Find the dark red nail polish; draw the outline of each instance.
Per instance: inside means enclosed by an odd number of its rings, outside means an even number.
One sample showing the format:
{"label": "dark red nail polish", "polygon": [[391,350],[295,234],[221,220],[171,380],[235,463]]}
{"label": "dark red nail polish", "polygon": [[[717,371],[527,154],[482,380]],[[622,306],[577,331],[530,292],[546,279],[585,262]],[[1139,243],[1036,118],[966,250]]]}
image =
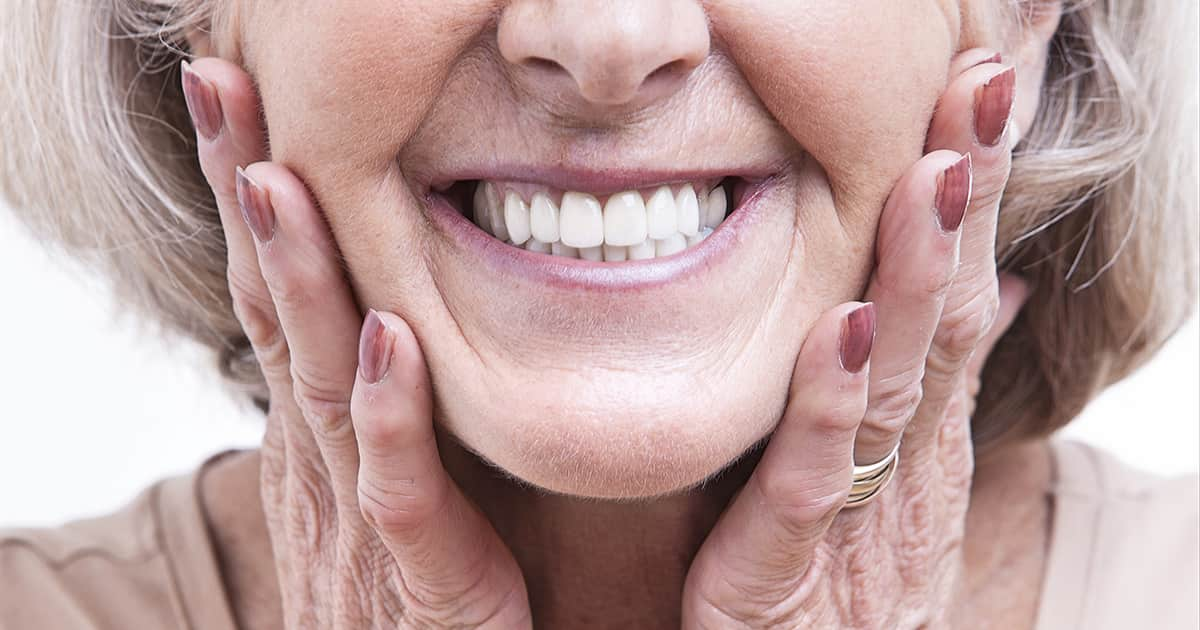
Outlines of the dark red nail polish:
{"label": "dark red nail polish", "polygon": [[948,234],[954,232],[960,227],[971,197],[973,173],[971,155],[966,153],[938,175],[935,199],[936,217],[941,231]]}
{"label": "dark red nail polish", "polygon": [[370,308],[366,317],[361,331],[359,351],[359,365],[362,376],[368,383],[374,384],[380,382],[386,374],[390,365],[392,348],[391,339],[385,326],[375,310]]}
{"label": "dark red nail polish", "polygon": [[238,201],[244,219],[259,242],[264,243],[269,242],[273,237],[275,226],[275,216],[268,192],[247,176],[240,166],[236,168],[236,188]]}
{"label": "dark red nail polish", "polygon": [[185,59],[181,64],[182,84],[187,108],[198,133],[206,139],[210,141],[216,138],[223,126],[223,113],[217,91],[213,85],[194,71]]}
{"label": "dark red nail polish", "polygon": [[870,355],[875,335],[876,321],[875,307],[873,302],[868,302],[848,314],[844,322],[840,343],[839,359],[842,367],[849,373],[857,373],[862,370]]}
{"label": "dark red nail polish", "polygon": [[1015,88],[1015,68],[1010,66],[993,76],[984,84],[975,90],[974,127],[976,137],[980,144],[990,147],[997,145],[1006,129],[1013,105]]}

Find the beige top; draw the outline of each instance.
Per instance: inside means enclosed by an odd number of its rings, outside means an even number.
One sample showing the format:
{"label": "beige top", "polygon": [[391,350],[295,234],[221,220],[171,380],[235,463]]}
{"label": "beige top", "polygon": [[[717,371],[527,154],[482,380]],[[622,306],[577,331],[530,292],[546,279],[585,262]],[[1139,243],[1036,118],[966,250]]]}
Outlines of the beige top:
{"label": "beige top", "polygon": [[[198,472],[156,483],[120,512],[100,518],[74,522],[56,529],[0,531],[0,630],[99,629],[142,629],[233,630],[235,625],[218,570],[198,495]],[[1050,491],[1054,500],[1051,544],[1035,630],[1195,629],[1200,626],[1200,480],[1197,474],[1166,479],[1126,466],[1110,454],[1073,440],[1051,439],[1056,475]]]}

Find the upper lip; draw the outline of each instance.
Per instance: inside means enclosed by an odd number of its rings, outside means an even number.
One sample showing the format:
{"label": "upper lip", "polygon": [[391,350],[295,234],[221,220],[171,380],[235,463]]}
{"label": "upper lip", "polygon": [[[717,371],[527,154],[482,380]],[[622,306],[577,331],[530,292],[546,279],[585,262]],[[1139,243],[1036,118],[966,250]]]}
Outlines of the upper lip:
{"label": "upper lip", "polygon": [[691,182],[728,177],[738,177],[752,182],[773,176],[783,169],[780,164],[734,165],[722,168],[679,169],[643,168],[624,166],[605,168],[559,165],[507,164],[484,167],[466,168],[440,174],[430,181],[429,188],[433,190],[443,190],[457,182],[473,180],[506,181],[531,183],[566,191],[579,191],[599,195],[608,195],[630,190],[644,189],[660,185]]}

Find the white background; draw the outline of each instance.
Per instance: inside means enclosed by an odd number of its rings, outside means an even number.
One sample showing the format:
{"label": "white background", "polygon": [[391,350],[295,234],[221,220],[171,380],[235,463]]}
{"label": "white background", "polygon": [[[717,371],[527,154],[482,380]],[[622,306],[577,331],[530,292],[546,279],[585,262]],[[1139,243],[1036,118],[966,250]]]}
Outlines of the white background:
{"label": "white background", "polygon": [[[96,279],[40,248],[0,206],[0,276],[4,289],[0,332],[0,526],[57,524],[67,519],[113,511],[159,477],[193,470],[207,455],[225,448],[254,446],[261,437],[261,415],[248,404],[238,405],[219,387],[217,370],[195,346],[145,337],[132,320],[115,318],[121,312]],[[1131,464],[1163,474],[1195,473],[1200,459],[1200,335],[1194,318],[1147,367],[1105,393],[1063,432],[1109,450]]]}

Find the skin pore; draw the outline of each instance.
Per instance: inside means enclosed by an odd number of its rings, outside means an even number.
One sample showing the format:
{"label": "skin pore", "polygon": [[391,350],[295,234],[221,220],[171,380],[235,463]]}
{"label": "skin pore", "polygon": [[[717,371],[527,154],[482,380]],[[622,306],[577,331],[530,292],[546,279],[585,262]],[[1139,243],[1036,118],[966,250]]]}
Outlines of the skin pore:
{"label": "skin pore", "polygon": [[[437,396],[442,455],[451,476],[480,506],[520,562],[538,621],[551,626],[559,613],[611,626],[657,614],[669,620],[690,558],[756,461],[746,457],[702,489],[679,493],[728,465],[767,434],[782,412],[793,360],[813,319],[831,305],[860,296],[872,267],[872,245],[881,207],[900,173],[921,155],[927,122],[945,82],[948,60],[959,49],[982,45],[1019,53],[1019,77],[1040,76],[1037,41],[1012,40],[1000,2],[721,2],[703,8],[691,2],[513,3],[503,9],[481,1],[398,3],[374,1],[306,6],[262,5],[238,12],[236,34],[209,44],[215,53],[235,50],[258,83],[273,157],[305,179],[329,223],[359,302],[403,315],[423,344]],[[754,247],[738,247],[699,274],[610,298],[501,274],[460,249],[429,220],[424,200],[440,178],[518,171],[559,164],[569,173],[746,171],[772,178],[755,218],[738,235]],[[968,602],[1006,602],[996,627],[1030,626],[1040,583],[1048,512],[1042,494],[1050,475],[1045,444],[1018,448],[977,468],[968,523]],[[257,460],[252,453],[224,459],[205,476],[204,498],[237,614],[246,627],[271,627],[280,619],[269,544],[256,505]],[[685,31],[662,46],[637,45],[664,22]],[[1036,90],[1018,90],[1017,124],[1026,128],[1036,102]],[[647,502],[580,501],[556,493],[627,499],[676,493]],[[643,76],[665,67],[641,91],[621,70]],[[513,476],[550,493],[511,481],[480,461],[481,457]]]}

